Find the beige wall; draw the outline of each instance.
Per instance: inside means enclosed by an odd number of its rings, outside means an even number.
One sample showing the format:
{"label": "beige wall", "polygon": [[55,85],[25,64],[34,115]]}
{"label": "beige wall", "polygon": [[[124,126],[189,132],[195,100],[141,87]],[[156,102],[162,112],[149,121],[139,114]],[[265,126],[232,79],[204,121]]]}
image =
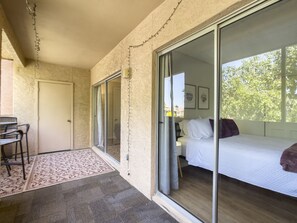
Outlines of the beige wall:
{"label": "beige wall", "polygon": [[36,105],[37,101],[36,86],[36,79],[56,81],[70,82],[74,83],[74,148],[76,149],[89,147],[89,140],[90,132],[89,134],[90,104],[90,71],[88,70],[62,66],[45,63],[40,62],[39,69],[34,69],[35,65],[34,61],[28,61],[26,68],[18,65],[14,66],[14,74],[13,79],[14,83],[13,88],[13,94],[14,98],[13,102],[14,108],[14,113],[20,123],[29,123],[31,126],[29,137],[30,141],[30,150],[35,153],[37,151],[36,138],[36,128],[37,130],[36,121]]}
{"label": "beige wall", "polygon": [[[22,67],[25,63],[25,59],[24,57],[18,41],[11,26],[8,21],[1,4],[0,5],[0,26],[1,30],[0,37],[0,41],[1,59],[3,58],[10,59],[14,59],[14,62],[20,64]],[[0,94],[4,94],[5,93],[1,92],[1,87],[0,89]],[[1,100],[0,102],[0,107],[1,105]],[[1,73],[0,71],[0,75],[1,77]],[[1,67],[1,62],[0,65]]]}
{"label": "beige wall", "polygon": [[[206,21],[210,22],[221,16],[250,1],[228,0],[210,0],[206,1],[200,0],[183,0],[180,6],[166,28],[157,36],[143,46],[136,49],[132,49],[131,54],[132,79],[131,80],[131,137],[130,160],[130,175],[128,175],[128,163],[125,159],[127,152],[127,116],[128,106],[127,89],[128,81],[123,78],[121,87],[122,93],[121,100],[122,109],[121,113],[122,117],[121,123],[121,166],[120,171],[121,175],[148,197],[155,193],[155,160],[157,148],[155,138],[156,140],[155,106],[156,102],[154,97],[155,87],[154,81],[157,76],[155,69],[156,67],[155,62],[154,51],[186,33],[192,32],[204,26]],[[104,58],[93,67],[91,71],[91,83],[92,85],[121,69],[127,67],[128,46],[141,43],[151,35],[155,33],[170,15],[177,3],[177,0],[167,0],[155,10],[124,39]]]}
{"label": "beige wall", "polygon": [[10,59],[14,59],[16,63],[20,64],[25,65],[25,59],[23,55],[24,55],[22,51],[18,41],[12,28],[11,27],[10,23],[8,21],[1,4],[0,5],[0,21],[1,33],[2,37],[1,56],[3,56],[7,57],[7,55],[4,55],[8,53]]}
{"label": "beige wall", "polygon": [[2,59],[1,62],[1,96],[0,100],[1,104],[0,115],[12,115],[13,113],[13,61],[9,60]]}

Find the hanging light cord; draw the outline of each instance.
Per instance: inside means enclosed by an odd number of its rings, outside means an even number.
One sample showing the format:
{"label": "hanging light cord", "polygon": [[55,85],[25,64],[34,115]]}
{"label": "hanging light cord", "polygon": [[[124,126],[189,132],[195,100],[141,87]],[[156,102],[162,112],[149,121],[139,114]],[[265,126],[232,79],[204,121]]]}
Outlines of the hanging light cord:
{"label": "hanging light cord", "polygon": [[[183,0],[178,0],[177,4],[174,8],[170,16],[169,17],[164,23],[157,31],[142,42],[142,43],[134,45],[129,45],[128,50],[128,66],[130,70],[131,68],[131,49],[133,49],[138,48],[143,46],[148,42],[154,38],[156,38],[161,32],[169,23],[179,7]],[[127,92],[128,100],[128,112],[127,127],[128,131],[127,144],[128,149],[127,153],[128,169],[128,175],[130,175],[130,156],[129,158],[131,143],[131,131],[130,127],[131,117],[131,78],[129,78],[128,81],[128,94]]]}
{"label": "hanging light cord", "polygon": [[39,66],[39,58],[40,46],[40,42],[39,33],[37,31],[37,25],[36,21],[37,15],[37,5],[34,1],[34,3],[30,3],[28,2],[30,1],[26,0],[26,7],[29,14],[31,16],[33,29],[35,38],[34,42],[35,56],[35,71],[36,73],[36,68],[40,67]]}

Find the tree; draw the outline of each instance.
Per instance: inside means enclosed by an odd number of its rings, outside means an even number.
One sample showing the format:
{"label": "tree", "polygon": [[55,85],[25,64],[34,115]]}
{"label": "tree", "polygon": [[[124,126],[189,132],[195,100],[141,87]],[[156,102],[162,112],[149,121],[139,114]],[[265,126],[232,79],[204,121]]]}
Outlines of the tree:
{"label": "tree", "polygon": [[258,121],[281,121],[281,51],[279,50],[274,51],[254,56],[234,62],[223,65],[222,76],[222,117],[236,118],[238,119]]}
{"label": "tree", "polygon": [[[246,120],[279,122],[282,118],[282,90],[285,96],[284,111],[286,111],[285,117],[287,122],[297,122],[297,45],[293,45],[285,48],[269,52],[232,62],[224,64],[222,70],[222,117],[226,117]],[[285,61],[282,61],[282,49],[285,53]],[[282,82],[283,80],[286,87],[282,89]],[[284,71],[282,71],[282,65],[284,65]],[[285,75],[282,81],[282,74]]]}
{"label": "tree", "polygon": [[294,46],[287,47],[286,50],[286,118],[287,122],[297,122],[297,70],[297,45],[292,45]]}

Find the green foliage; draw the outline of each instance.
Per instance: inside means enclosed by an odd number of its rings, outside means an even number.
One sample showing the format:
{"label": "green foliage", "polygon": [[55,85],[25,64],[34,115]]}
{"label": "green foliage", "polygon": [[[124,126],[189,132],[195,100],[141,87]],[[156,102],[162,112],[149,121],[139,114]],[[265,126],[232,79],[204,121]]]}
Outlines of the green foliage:
{"label": "green foliage", "polygon": [[281,50],[274,51],[251,57],[234,62],[223,65],[222,74],[222,117],[237,118],[237,119],[259,121],[281,121]]}
{"label": "green foliage", "polygon": [[297,45],[295,45],[286,48],[286,97],[287,95],[286,102],[286,118],[287,122],[297,122],[297,70]]}
{"label": "green foliage", "polygon": [[[236,118],[237,119],[259,121],[268,121],[279,122],[282,118],[282,91],[284,91],[285,101],[283,104],[286,118],[285,122],[297,122],[297,45],[286,47],[286,54],[284,63],[282,64],[282,53],[281,50],[277,50],[254,56],[244,59],[229,63],[223,65],[222,74],[222,117]],[[282,81],[282,65],[284,66],[285,70],[285,75]],[[282,82],[283,80],[286,87],[282,89]]]}

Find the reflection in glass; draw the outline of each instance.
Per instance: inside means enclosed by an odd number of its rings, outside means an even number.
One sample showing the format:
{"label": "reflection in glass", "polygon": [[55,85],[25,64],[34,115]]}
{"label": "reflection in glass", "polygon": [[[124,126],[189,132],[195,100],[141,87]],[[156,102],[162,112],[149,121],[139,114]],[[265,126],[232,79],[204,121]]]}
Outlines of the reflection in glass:
{"label": "reflection in glass", "polygon": [[108,142],[106,152],[119,162],[120,160],[120,146],[121,124],[121,77],[118,77],[107,82],[107,107],[108,111],[107,118],[107,138]]}
{"label": "reflection in glass", "polygon": [[[185,80],[185,74],[183,73],[179,73],[181,74],[177,74],[173,75],[172,79],[173,83],[172,87],[174,90],[172,91],[174,100],[173,103],[173,107],[174,113],[173,111],[174,117],[184,118],[184,100]],[[170,91],[167,89],[170,89],[171,83],[171,77],[166,77],[164,80],[164,96],[165,110],[166,116],[172,116],[171,109],[171,102]]]}
{"label": "reflection in glass", "polygon": [[285,64],[287,65],[285,67],[286,71],[286,121],[289,122],[297,123],[297,71],[297,45],[293,45],[293,46],[286,47],[286,54],[285,56],[286,60]]}
{"label": "reflection in glass", "polygon": [[[211,32],[160,57],[160,85],[159,102],[160,102],[159,113],[159,191],[166,195],[205,222],[211,222],[212,184],[213,140],[213,132],[208,118],[213,116],[214,65],[214,34]],[[209,89],[209,94],[207,98],[209,101],[209,107],[202,109],[198,109],[198,87]],[[207,156],[208,161],[199,162],[199,153],[203,156]],[[207,141],[209,147],[203,148],[200,143]]]}
{"label": "reflection in glass", "polygon": [[281,120],[281,50],[276,50],[226,63],[222,65],[222,117],[234,118],[242,120],[261,121],[272,121],[276,122]]}
{"label": "reflection in glass", "polygon": [[94,145],[96,146],[103,151],[105,150],[105,94],[106,96],[105,89],[105,84],[100,84],[95,90],[95,103],[94,122]]}
{"label": "reflection in glass", "polygon": [[285,150],[297,142],[296,95],[296,70],[297,58],[296,54],[297,34],[297,1],[282,1],[227,26],[221,29],[221,72],[222,77],[221,88],[221,122],[219,146],[219,180],[218,203],[219,222],[239,222],[243,223],[254,222],[297,222],[297,173],[286,167],[287,163],[291,163],[293,156],[287,154],[284,158]]}

